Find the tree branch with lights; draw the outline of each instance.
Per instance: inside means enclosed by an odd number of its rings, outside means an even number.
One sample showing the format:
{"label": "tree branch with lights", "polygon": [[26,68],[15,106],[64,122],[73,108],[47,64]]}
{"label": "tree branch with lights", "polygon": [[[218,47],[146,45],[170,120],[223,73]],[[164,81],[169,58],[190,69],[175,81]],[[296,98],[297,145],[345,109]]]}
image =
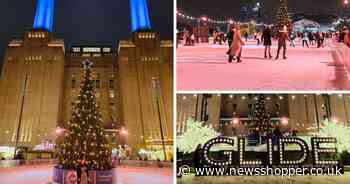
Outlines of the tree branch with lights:
{"label": "tree branch with lights", "polygon": [[102,126],[103,121],[102,121],[101,117],[94,93],[91,67],[93,63],[87,60],[83,62],[83,74],[80,91],[72,110],[72,116],[68,124],[68,128],[65,132],[64,142],[58,145],[59,153],[58,155],[59,165],[65,169],[73,169],[85,167],[89,170],[106,170],[112,168],[111,161],[111,150]]}
{"label": "tree branch with lights", "polygon": [[254,128],[258,128],[260,130],[258,131],[268,132],[270,129],[270,114],[267,110],[265,102],[265,95],[258,95],[257,98],[258,98],[256,103],[254,104],[253,119],[253,123],[252,127]]}
{"label": "tree branch with lights", "polygon": [[203,122],[199,122],[192,119],[188,119],[186,123],[186,127],[185,131],[182,135],[177,138],[177,147],[181,152],[188,153],[194,152],[199,144],[203,145],[204,144],[209,140],[218,136],[219,134],[212,128],[208,126],[203,126]]}

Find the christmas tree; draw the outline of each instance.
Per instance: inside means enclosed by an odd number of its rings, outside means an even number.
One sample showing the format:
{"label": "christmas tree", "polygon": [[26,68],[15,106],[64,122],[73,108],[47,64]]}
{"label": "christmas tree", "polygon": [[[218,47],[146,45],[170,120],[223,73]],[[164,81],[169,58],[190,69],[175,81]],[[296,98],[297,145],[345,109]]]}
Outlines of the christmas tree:
{"label": "christmas tree", "polygon": [[259,130],[264,132],[268,132],[270,128],[270,114],[267,110],[265,103],[265,95],[258,95],[257,97],[257,101],[254,105],[253,118],[253,123],[252,127],[254,128],[258,128]]}
{"label": "christmas tree", "polygon": [[277,12],[276,22],[274,28],[275,33],[276,33],[277,35],[278,31],[282,30],[284,26],[286,26],[289,32],[291,29],[291,23],[288,14],[288,0],[280,0],[280,6]]}
{"label": "christmas tree", "polygon": [[183,134],[177,138],[177,148],[182,152],[186,153],[190,153],[196,150],[196,149],[199,144],[203,145],[204,144],[211,139],[216,137],[219,135],[213,128],[205,126],[202,126],[203,122],[199,122],[195,121],[192,119],[188,119],[186,123],[186,130]]}
{"label": "christmas tree", "polygon": [[80,91],[72,110],[72,116],[68,124],[68,128],[65,132],[65,137],[63,143],[59,145],[59,165],[66,169],[72,169],[80,167],[80,168],[85,167],[90,170],[104,170],[112,168],[111,161],[111,151],[102,126],[102,121],[98,105],[96,104],[96,100],[93,89],[93,84],[91,67],[93,63],[87,60],[83,62],[83,76]]}

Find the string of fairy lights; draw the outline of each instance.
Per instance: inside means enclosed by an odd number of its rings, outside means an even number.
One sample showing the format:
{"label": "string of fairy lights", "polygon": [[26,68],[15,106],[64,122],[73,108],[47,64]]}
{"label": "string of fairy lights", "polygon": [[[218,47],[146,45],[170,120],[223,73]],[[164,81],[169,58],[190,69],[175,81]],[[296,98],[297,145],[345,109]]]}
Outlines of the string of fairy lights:
{"label": "string of fairy lights", "polygon": [[201,22],[205,22],[210,24],[221,25],[230,25],[235,23],[242,24],[247,24],[262,25],[266,25],[266,24],[255,22],[257,21],[252,20],[247,22],[242,22],[234,20],[236,19],[230,18],[224,18],[221,20],[214,19],[209,17],[210,16],[201,16],[199,17],[193,16],[189,14],[183,13],[183,11],[177,10],[176,14],[178,18],[178,20],[181,19],[191,22],[196,23]]}
{"label": "string of fairy lights", "polygon": [[199,17],[194,16],[184,13],[183,12],[183,11],[178,10],[177,13],[176,12],[178,18],[184,19],[189,21],[200,22],[202,21],[205,22],[216,24],[232,24],[234,23],[234,19],[230,18],[227,18],[223,20],[216,20],[211,18],[207,16],[203,16]]}

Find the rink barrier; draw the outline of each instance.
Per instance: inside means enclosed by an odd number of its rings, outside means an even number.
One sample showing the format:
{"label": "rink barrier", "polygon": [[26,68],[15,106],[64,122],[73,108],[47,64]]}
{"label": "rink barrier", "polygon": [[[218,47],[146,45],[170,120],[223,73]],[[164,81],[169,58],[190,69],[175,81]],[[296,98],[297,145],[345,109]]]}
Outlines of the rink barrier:
{"label": "rink barrier", "polygon": [[[146,167],[160,167],[171,168],[173,167],[172,162],[154,161],[131,160],[120,160],[120,162],[116,160],[112,162],[114,166],[127,166]],[[17,167],[15,166],[26,165],[54,165],[58,162],[54,159],[37,159],[35,160],[0,160],[0,168]]]}
{"label": "rink barrier", "polygon": [[160,167],[160,168],[164,167],[168,168],[172,168],[173,166],[172,162],[156,161],[151,161],[133,160],[122,160],[119,162],[115,162],[114,165],[117,166],[121,166],[125,165],[127,166],[144,167]]}
{"label": "rink barrier", "polygon": [[0,168],[17,167],[15,166],[26,165],[51,165],[56,163],[56,160],[52,159],[39,159],[35,160],[0,160]]}

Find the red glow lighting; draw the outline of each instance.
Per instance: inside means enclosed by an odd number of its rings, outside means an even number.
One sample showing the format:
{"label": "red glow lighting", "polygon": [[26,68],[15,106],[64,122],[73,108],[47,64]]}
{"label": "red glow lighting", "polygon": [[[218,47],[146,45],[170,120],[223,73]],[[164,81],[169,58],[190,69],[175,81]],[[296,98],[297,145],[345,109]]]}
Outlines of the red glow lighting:
{"label": "red glow lighting", "polygon": [[126,135],[128,134],[127,130],[123,129],[121,130],[121,134]]}
{"label": "red glow lighting", "polygon": [[289,119],[285,117],[283,117],[282,119],[281,117],[281,122],[283,125],[287,125],[289,121]]}
{"label": "red glow lighting", "polygon": [[241,121],[240,120],[239,118],[233,118],[233,122],[232,120],[233,124],[237,125],[235,124],[237,124]]}
{"label": "red glow lighting", "polygon": [[57,127],[55,131],[57,134],[61,134],[63,131],[64,130],[59,127]]}

